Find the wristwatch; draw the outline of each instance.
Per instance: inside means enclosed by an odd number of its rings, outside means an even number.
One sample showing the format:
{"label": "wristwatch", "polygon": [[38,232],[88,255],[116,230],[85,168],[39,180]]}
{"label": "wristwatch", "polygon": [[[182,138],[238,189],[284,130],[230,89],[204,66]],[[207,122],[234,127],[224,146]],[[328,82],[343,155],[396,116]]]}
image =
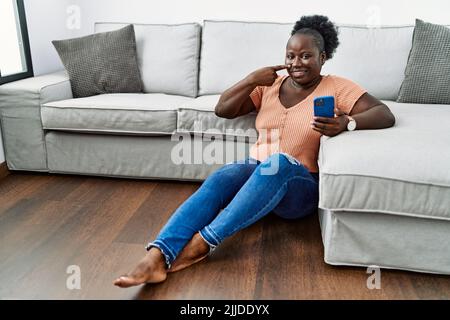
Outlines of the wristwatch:
{"label": "wristwatch", "polygon": [[349,121],[347,125],[347,129],[348,131],[352,131],[356,129],[356,121],[352,117],[347,115],[347,117]]}

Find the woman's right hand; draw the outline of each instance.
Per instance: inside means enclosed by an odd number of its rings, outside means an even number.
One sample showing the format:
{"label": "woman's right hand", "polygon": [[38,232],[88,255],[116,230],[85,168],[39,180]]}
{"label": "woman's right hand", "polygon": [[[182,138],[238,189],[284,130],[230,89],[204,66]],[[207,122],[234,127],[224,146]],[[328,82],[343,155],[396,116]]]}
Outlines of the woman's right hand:
{"label": "woman's right hand", "polygon": [[250,81],[253,85],[258,86],[271,86],[277,78],[278,76],[277,71],[290,68],[292,66],[290,65],[278,65],[276,66],[271,66],[258,69],[248,75],[248,81]]}

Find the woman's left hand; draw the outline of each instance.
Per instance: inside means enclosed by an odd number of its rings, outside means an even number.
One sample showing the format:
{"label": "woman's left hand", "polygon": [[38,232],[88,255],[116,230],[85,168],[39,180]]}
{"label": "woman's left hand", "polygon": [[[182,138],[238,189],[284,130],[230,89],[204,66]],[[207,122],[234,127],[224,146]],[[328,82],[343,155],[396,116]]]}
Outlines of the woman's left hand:
{"label": "woman's left hand", "polygon": [[337,135],[342,132],[346,130],[348,122],[348,119],[343,111],[336,107],[335,107],[334,111],[336,115],[334,118],[322,117],[318,117],[314,116],[314,120],[310,123],[313,130],[314,130],[324,135],[332,137]]}

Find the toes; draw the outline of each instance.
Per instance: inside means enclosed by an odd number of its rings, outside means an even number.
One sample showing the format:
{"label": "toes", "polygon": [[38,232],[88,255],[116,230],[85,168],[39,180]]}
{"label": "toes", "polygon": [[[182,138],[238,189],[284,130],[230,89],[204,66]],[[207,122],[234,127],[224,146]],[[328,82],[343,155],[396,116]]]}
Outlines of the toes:
{"label": "toes", "polygon": [[135,279],[128,277],[123,276],[121,277],[120,277],[114,281],[114,285],[119,286],[117,287],[125,288],[139,284]]}
{"label": "toes", "polygon": [[127,276],[122,276],[116,279],[113,283],[116,286],[123,288],[127,288],[133,286],[135,286],[147,283],[157,283],[162,282],[166,279],[167,275],[167,273],[153,273],[151,277],[145,277],[137,276],[139,277]]}

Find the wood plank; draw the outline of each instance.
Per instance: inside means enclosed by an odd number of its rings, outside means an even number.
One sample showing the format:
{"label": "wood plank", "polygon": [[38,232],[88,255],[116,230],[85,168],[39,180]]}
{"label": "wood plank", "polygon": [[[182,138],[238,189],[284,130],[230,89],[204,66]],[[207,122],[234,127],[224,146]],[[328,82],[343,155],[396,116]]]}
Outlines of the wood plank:
{"label": "wood plank", "polygon": [[115,241],[128,243],[139,244],[143,246],[157,236],[158,232],[164,225],[176,209],[191,195],[199,188],[200,183],[193,183],[165,181],[157,181],[157,186],[130,220],[125,227],[118,235]]}
{"label": "wood plank", "polygon": [[[55,257],[55,259],[61,254],[67,254],[71,249],[70,244],[62,242],[61,238],[71,234],[70,231],[82,220],[89,221],[87,206],[98,202],[98,197],[104,198],[108,193],[111,188],[103,183],[92,191],[89,186],[93,184],[87,180],[71,193],[66,202],[58,201],[47,201],[39,202],[38,198],[29,200],[36,204],[34,210],[28,210],[31,212],[26,224],[19,224],[17,228],[11,228],[11,230],[3,242],[9,245],[2,245],[0,251],[5,258],[0,261],[0,280],[3,280],[2,276],[9,277],[13,280],[15,275],[20,279],[31,273],[35,268],[46,267],[45,260],[48,257]],[[44,222],[37,225],[32,222],[40,219]],[[10,223],[6,223],[7,228]]]}
{"label": "wood plank", "polygon": [[9,175],[0,181],[0,215],[10,208],[12,204],[14,204],[19,199],[29,198],[31,196],[40,189],[44,189],[51,184],[54,179],[53,177],[43,174],[29,175],[21,173],[14,173]]}
{"label": "wood plank", "polygon": [[[36,217],[48,220],[59,213],[61,215],[56,219],[52,219],[52,223],[41,224],[39,227],[35,227],[36,232],[29,235],[19,243],[23,245],[22,250],[16,252],[12,257],[1,263],[1,276],[10,277],[12,273],[27,281],[15,288],[20,291],[24,290],[35,283],[36,288],[43,286],[41,291],[47,293],[65,291],[65,287],[57,286],[51,287],[59,279],[54,275],[65,276],[65,271],[68,265],[95,260],[98,254],[110,244],[118,232],[140,204],[149,195],[149,189],[142,188],[139,182],[130,182],[129,186],[115,180],[110,180],[94,178],[88,180],[84,183],[67,198],[68,201],[48,201],[35,212]],[[11,244],[17,248],[18,242]],[[94,248],[94,257],[90,256],[92,252]],[[7,238],[8,243],[13,240]]]}

